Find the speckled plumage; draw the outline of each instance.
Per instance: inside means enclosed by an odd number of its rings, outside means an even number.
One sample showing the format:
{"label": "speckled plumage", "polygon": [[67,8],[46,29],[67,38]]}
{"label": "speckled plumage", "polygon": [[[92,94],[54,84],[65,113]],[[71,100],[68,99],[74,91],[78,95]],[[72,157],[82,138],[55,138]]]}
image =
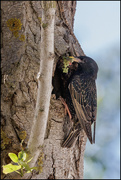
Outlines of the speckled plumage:
{"label": "speckled plumage", "polygon": [[[69,135],[66,138],[62,144],[62,147],[71,147],[76,138],[80,133],[80,130],[83,128],[88,138],[91,143],[95,143],[95,130],[96,124],[97,104],[97,99],[96,86],[95,81],[97,77],[98,67],[95,61],[92,59],[88,57],[84,56],[79,56],[81,57],[78,57],[79,62],[73,62],[71,66],[69,68],[69,72],[68,74],[64,74],[61,70],[60,66],[56,67],[58,68],[58,72],[60,76],[60,83],[61,91],[60,95],[65,99],[68,106],[74,122],[74,124],[70,131]],[[91,126],[94,122],[94,126],[93,139],[92,137],[92,133]]]}

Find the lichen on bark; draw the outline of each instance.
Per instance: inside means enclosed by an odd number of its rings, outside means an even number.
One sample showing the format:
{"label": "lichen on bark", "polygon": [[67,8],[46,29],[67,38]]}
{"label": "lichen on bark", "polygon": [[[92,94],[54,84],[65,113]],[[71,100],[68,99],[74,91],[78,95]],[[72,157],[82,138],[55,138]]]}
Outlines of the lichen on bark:
{"label": "lichen on bark", "polygon": [[[20,141],[18,138],[19,133],[22,131],[26,131],[27,135],[25,142],[27,144],[30,134],[33,123],[34,112],[36,104],[37,90],[38,89],[37,74],[39,70],[41,43],[41,26],[40,17],[42,17],[42,9],[40,1],[2,1],[1,5],[2,11],[2,50],[1,48],[2,56],[1,66],[2,72],[1,97],[2,125],[5,130],[7,137],[11,139],[12,142],[4,152],[2,152],[2,164],[10,163],[8,158],[7,160],[7,155],[9,151],[16,153],[20,151]],[[71,149],[61,148],[61,144],[63,140],[64,135],[63,128],[63,124],[65,119],[64,108],[60,100],[56,99],[52,94],[50,102],[50,107],[46,132],[44,139],[43,152],[43,170],[41,174],[34,173],[29,177],[36,179],[48,179],[48,177],[53,177],[57,179],[79,178],[80,180],[83,176],[83,162],[84,152],[86,141],[86,137],[83,131],[81,133],[79,138],[77,142]],[[82,55],[82,51],[79,46],[76,42],[62,18],[58,2],[56,2],[56,15],[55,20],[54,43],[54,49],[55,57],[53,71],[53,76],[55,70],[58,59],[64,55],[70,54],[75,56],[75,51]],[[12,18],[21,19],[22,27],[22,33],[26,36],[24,43],[15,38],[11,38],[11,33],[9,29],[6,24],[6,21]],[[72,26],[73,26],[75,8],[76,6],[75,1],[72,6],[71,2],[65,1],[64,5],[66,13],[66,17]],[[14,174],[10,174],[6,176],[2,173],[2,178],[13,179],[20,179]],[[70,7],[72,7],[73,11],[70,11]],[[5,81],[4,82],[4,77],[7,77]]]}

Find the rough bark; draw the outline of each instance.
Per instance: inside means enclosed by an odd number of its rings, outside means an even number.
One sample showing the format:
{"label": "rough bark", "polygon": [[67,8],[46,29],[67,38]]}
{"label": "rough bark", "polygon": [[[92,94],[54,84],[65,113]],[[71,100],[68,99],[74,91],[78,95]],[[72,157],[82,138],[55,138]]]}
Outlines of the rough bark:
{"label": "rough bark", "polygon": [[49,111],[50,100],[51,96],[52,86],[52,77],[54,58],[54,31],[55,11],[55,7],[53,6],[57,5],[52,1],[43,1],[41,2],[42,8],[42,12],[41,31],[41,48],[40,55],[41,59],[40,64],[40,68],[37,79],[38,79],[38,87],[36,105],[33,123],[31,132],[27,147],[31,153],[31,156],[34,157],[30,163],[32,167],[33,167],[37,160],[39,156],[41,147],[43,145],[46,129]]}
{"label": "rough bark", "polygon": [[[1,106],[2,116],[1,121],[2,129],[5,133],[2,143],[4,147],[2,151],[2,164],[6,164],[10,162],[10,160],[7,155],[10,152],[18,153],[20,150],[20,135],[22,131],[26,131],[27,137],[25,140],[25,144],[27,144],[30,134],[34,116],[38,84],[36,76],[39,70],[41,42],[41,25],[42,9],[39,1],[2,1],[1,5],[2,11],[1,10],[2,16],[2,55],[1,68],[2,72],[1,97]],[[63,125],[66,118],[64,114],[64,108],[60,101],[55,99],[54,95],[52,95],[50,103],[50,108],[48,122],[44,141],[43,150],[44,157],[43,160],[43,172],[38,175],[35,171],[31,176],[32,179],[53,179],[83,178],[83,160],[86,141],[86,134],[82,131],[76,143],[71,149],[61,148],[61,144],[64,134],[63,129]],[[84,54],[77,40],[73,33],[73,26],[76,3],[75,1],[58,1],[57,3],[56,10],[54,40],[55,61],[54,63],[53,74],[59,57],[66,54],[77,55],[84,55]],[[19,38],[14,37],[6,24],[6,21],[11,18],[17,18],[21,20],[22,24],[22,28],[19,32],[25,35],[25,41],[20,41]],[[2,178],[7,179],[17,179],[15,174],[12,173],[7,175],[2,174]],[[5,139],[9,141],[6,143]]]}

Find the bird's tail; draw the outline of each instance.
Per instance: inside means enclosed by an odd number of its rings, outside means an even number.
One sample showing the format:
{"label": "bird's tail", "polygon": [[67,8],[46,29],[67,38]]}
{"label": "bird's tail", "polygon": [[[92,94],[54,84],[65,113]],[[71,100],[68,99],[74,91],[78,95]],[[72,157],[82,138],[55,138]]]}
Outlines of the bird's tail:
{"label": "bird's tail", "polygon": [[61,146],[64,147],[71,148],[74,142],[77,138],[79,136],[80,132],[81,129],[79,128],[73,128],[71,129],[69,134],[63,142]]}
{"label": "bird's tail", "polygon": [[96,126],[96,122],[94,122],[94,126],[93,135],[93,139],[92,143],[95,143],[95,132]]}

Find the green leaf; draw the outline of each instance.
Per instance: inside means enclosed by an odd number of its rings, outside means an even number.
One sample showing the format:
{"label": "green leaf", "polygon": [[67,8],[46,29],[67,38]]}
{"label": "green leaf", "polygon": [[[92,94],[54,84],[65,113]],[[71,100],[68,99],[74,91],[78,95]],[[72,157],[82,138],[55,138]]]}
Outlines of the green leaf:
{"label": "green leaf", "polygon": [[23,168],[28,171],[31,170],[31,169],[27,163],[22,161],[20,163]]}
{"label": "green leaf", "polygon": [[26,172],[27,173],[29,173],[33,171],[34,170],[38,170],[38,167],[32,167],[34,168],[29,168],[31,169]]}
{"label": "green leaf", "polygon": [[16,172],[21,175],[22,174],[18,171],[14,171]]}
{"label": "green leaf", "polygon": [[11,163],[9,164],[1,166],[3,167],[3,173],[6,174],[16,171],[20,169],[21,169],[21,165],[12,165]]}
{"label": "green leaf", "polygon": [[28,171],[25,173],[30,173],[32,171]]}
{"label": "green leaf", "polygon": [[18,162],[18,158],[16,154],[14,153],[8,153],[8,155],[13,162],[17,163]]}
{"label": "green leaf", "polygon": [[27,156],[27,155],[23,150],[23,156],[22,160],[25,161]]}
{"label": "green leaf", "polygon": [[27,163],[31,161],[33,158],[34,157],[30,158],[27,162]]}
{"label": "green leaf", "polygon": [[26,152],[24,151],[20,151],[18,154],[18,159],[21,160],[25,161],[27,156]]}
{"label": "green leaf", "polygon": [[18,154],[18,159],[21,160],[23,156],[23,154],[21,150]]}
{"label": "green leaf", "polygon": [[37,170],[38,170],[38,167],[32,167],[31,170],[34,170],[32,169]]}

